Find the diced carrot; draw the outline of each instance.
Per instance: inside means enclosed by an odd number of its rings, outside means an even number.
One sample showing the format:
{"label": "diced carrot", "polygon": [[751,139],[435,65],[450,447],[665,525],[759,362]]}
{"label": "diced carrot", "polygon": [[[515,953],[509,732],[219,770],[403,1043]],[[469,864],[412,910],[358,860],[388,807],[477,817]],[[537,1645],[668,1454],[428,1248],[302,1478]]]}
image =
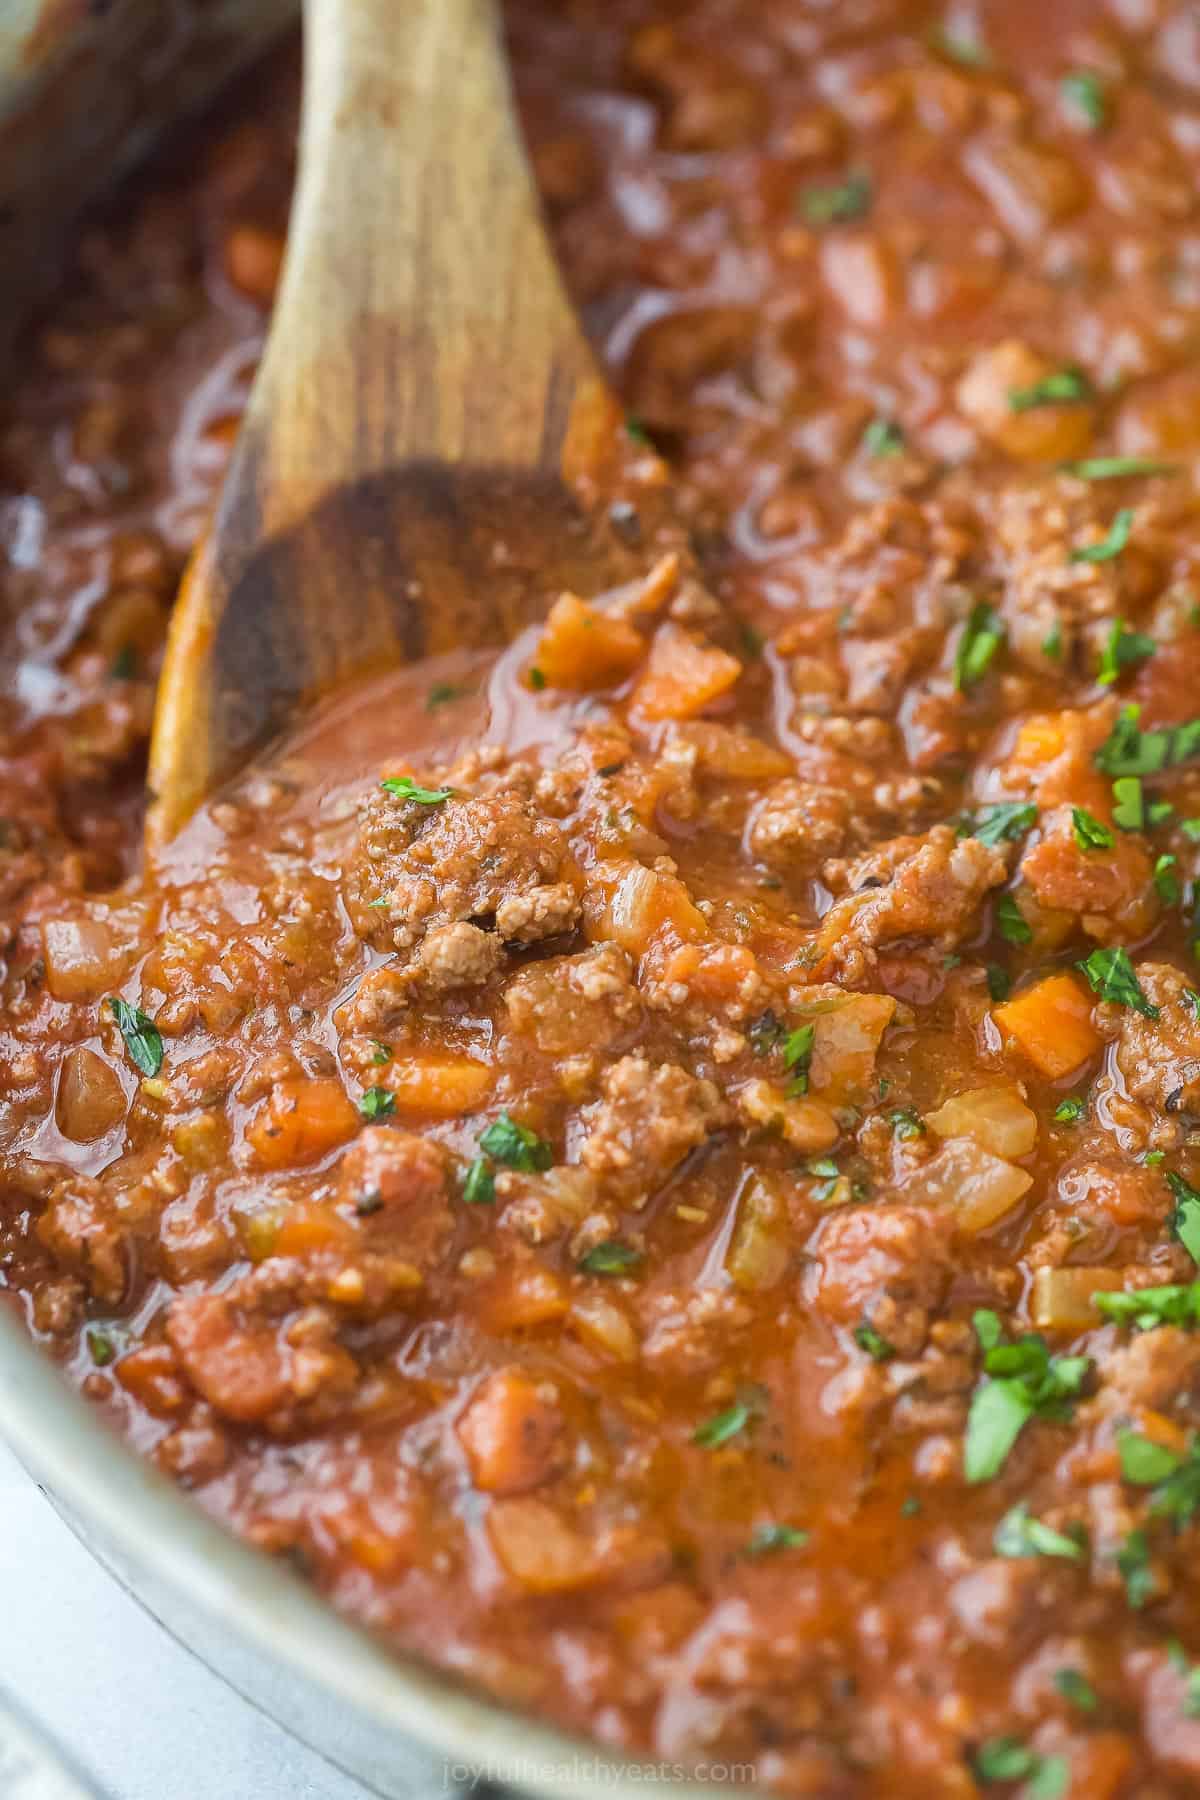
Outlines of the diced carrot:
{"label": "diced carrot", "polygon": [[536,655],[536,664],[549,686],[584,691],[608,687],[625,679],[645,656],[647,645],[641,633],[626,620],[608,613],[570,593],[563,593],[551,608]]}
{"label": "diced carrot", "polygon": [[458,1422],[457,1431],[469,1464],[472,1482],[479,1491],[510,1496],[535,1488],[552,1473],[557,1463],[562,1429],[562,1417],[552,1397],[548,1398],[531,1378],[514,1367],[498,1371],[484,1383]]}
{"label": "diced carrot", "polygon": [[595,917],[595,907],[584,907],[592,937],[616,942],[636,956],[644,955],[658,934],[668,927],[674,937],[685,943],[701,943],[711,936],[707,921],[695,906],[684,883],[676,877],[633,863],[610,863],[600,870],[592,892],[604,887],[610,892],[607,903]]}
{"label": "diced carrot", "polygon": [[121,1386],[144,1408],[156,1418],[168,1418],[180,1411],[187,1401],[188,1395],[173,1351],[166,1344],[144,1345],[120,1357],[113,1367],[113,1374]]}
{"label": "diced carrot", "polygon": [[285,1256],[301,1256],[314,1251],[351,1243],[354,1235],[352,1226],[336,1212],[313,1201],[300,1199],[285,1208],[276,1225],[271,1254]]}
{"label": "diced carrot", "polygon": [[439,1056],[412,1056],[400,1053],[381,1075],[381,1082],[394,1097],[397,1112],[407,1115],[424,1115],[439,1118],[454,1118],[474,1110],[482,1103],[492,1087],[493,1073],[489,1067],[470,1058],[446,1053]]}
{"label": "diced carrot", "polygon": [[1075,978],[1066,972],[1050,976],[996,1009],[994,1017],[1002,1030],[1011,1037],[1040,1072],[1052,1080],[1069,1077],[1100,1050],[1102,1041],[1092,1022],[1093,1001]]}
{"label": "diced carrot", "polygon": [[1067,733],[1062,715],[1036,715],[1025,722],[1020,728],[1014,748],[1012,760],[1025,767],[1037,768],[1053,761],[1067,748]]}
{"label": "diced carrot", "polygon": [[571,1300],[565,1281],[555,1272],[534,1266],[524,1268],[501,1277],[485,1296],[481,1308],[483,1328],[498,1333],[529,1328],[563,1319],[570,1309]]}
{"label": "diced carrot", "polygon": [[690,719],[734,686],[742,672],[742,664],[727,652],[706,643],[669,621],[659,627],[652,642],[647,666],[634,691],[633,707],[646,720]]}
{"label": "diced carrot", "polygon": [[338,1079],[329,1079],[291,1079],[276,1083],[268,1100],[258,1109],[247,1128],[246,1137],[260,1164],[272,1169],[315,1160],[352,1136],[359,1123],[359,1115]]}

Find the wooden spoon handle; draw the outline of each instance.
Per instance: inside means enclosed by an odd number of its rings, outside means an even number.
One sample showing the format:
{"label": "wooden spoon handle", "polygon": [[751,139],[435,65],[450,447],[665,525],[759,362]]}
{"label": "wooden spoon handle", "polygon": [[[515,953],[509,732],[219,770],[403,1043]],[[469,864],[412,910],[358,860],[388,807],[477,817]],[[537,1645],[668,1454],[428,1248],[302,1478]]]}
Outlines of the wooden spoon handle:
{"label": "wooden spoon handle", "polygon": [[514,114],[495,0],[308,0],[301,172],[275,320],[250,419],[270,468],[267,527],[276,530],[334,486],[420,459],[556,470],[574,387],[592,363],[548,244]]}

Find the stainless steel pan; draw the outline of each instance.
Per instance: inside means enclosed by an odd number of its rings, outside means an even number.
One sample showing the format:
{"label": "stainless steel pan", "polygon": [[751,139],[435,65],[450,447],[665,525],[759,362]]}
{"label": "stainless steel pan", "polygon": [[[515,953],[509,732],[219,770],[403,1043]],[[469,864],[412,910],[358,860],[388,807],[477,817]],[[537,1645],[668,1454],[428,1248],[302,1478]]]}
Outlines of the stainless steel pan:
{"label": "stainless steel pan", "polygon": [[[271,1716],[382,1795],[404,1798],[460,1789],[476,1778],[493,1779],[537,1793],[626,1800],[645,1793],[649,1770],[627,1773],[610,1757],[485,1701],[415,1661],[398,1659],[340,1621],[292,1575],[231,1539],[164,1479],[125,1450],[6,1317],[0,1317],[0,1430],[83,1538],[167,1627]],[[202,101],[293,19],[297,0],[115,0],[103,7],[84,0],[0,0],[0,349],[56,264],[79,210],[132,161],[149,153],[165,127]],[[38,1751],[23,1722],[6,1713],[0,1692],[0,1751],[19,1749],[28,1786],[0,1790],[37,1800],[85,1792]],[[680,1800],[700,1792],[669,1772],[664,1773]],[[5,1656],[20,1656],[0,1630],[0,1690]]]}

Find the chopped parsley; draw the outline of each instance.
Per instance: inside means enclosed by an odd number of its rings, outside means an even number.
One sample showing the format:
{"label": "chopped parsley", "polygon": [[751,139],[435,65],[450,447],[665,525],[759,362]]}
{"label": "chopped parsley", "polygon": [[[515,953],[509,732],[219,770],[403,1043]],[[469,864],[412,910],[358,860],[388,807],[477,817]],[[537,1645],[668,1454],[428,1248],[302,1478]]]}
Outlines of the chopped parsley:
{"label": "chopped parsley", "polygon": [[1119,1433],[1117,1441],[1122,1476],[1129,1484],[1152,1489],[1149,1504],[1151,1516],[1168,1519],[1178,1528],[1186,1525],[1200,1508],[1200,1440],[1194,1438],[1185,1455],[1133,1432],[1126,1430]]}
{"label": "chopped parsley", "polygon": [[553,1160],[552,1147],[530,1128],[514,1120],[506,1110],[502,1110],[497,1119],[480,1134],[478,1141],[483,1152],[508,1168],[528,1173],[543,1172],[551,1167]]}
{"label": "chopped parsley", "polygon": [[808,189],[800,198],[800,211],[806,222],[816,228],[855,220],[865,215],[872,204],[874,193],[872,178],[865,172],[860,171],[850,174],[844,182],[834,185]]}
{"label": "chopped parsley", "polygon": [[1023,1502],[1008,1511],[996,1526],[992,1546],[998,1555],[1012,1559],[1039,1556],[1052,1557],[1079,1562],[1086,1556],[1086,1541],[1082,1533],[1070,1535],[1057,1531],[1032,1515]]}
{"label": "chopped parsley", "polygon": [[1176,1203],[1170,1223],[1171,1232],[1192,1257],[1193,1261],[1200,1265],[1200,1192],[1190,1185],[1184,1177],[1173,1171],[1164,1171],[1164,1177]]}
{"label": "chopped parsley", "polygon": [[862,448],[868,456],[878,459],[892,458],[902,453],[906,444],[905,432],[895,422],[883,417],[876,417],[870,421],[863,434],[861,442]]}
{"label": "chopped parsley", "polygon": [[1142,731],[1139,726],[1140,708],[1131,704],[1122,711],[1109,736],[1096,752],[1094,760],[1102,771],[1114,776],[1144,775],[1157,773],[1165,768],[1179,766],[1200,755],[1200,719],[1195,719],[1174,727]]}
{"label": "chopped parsley", "polygon": [[757,1558],[785,1550],[803,1548],[809,1543],[811,1535],[808,1531],[779,1523],[765,1523],[755,1528],[745,1550],[747,1556]]}
{"label": "chopped parsley", "polygon": [[1158,896],[1164,906],[1172,906],[1178,904],[1182,891],[1177,871],[1177,857],[1172,854],[1162,854],[1157,858],[1153,872],[1153,880]]}
{"label": "chopped parsley", "polygon": [[1130,538],[1134,517],[1133,508],[1121,508],[1115,516],[1105,537],[1097,543],[1076,547],[1070,551],[1069,560],[1073,563],[1099,564],[1113,560],[1121,554],[1127,546]]}
{"label": "chopped parsley", "polygon": [[751,1421],[753,1414],[751,1408],[743,1402],[739,1402],[715,1415],[696,1428],[692,1435],[692,1441],[701,1447],[712,1449],[721,1447],[744,1431]]}
{"label": "chopped parsley", "polygon": [[547,685],[547,680],[543,671],[535,665],[531,665],[527,672],[528,686],[535,692],[543,691]]}
{"label": "chopped parsley", "polygon": [[777,1045],[785,1034],[783,1026],[774,1012],[768,1009],[750,1024],[747,1035],[753,1052],[760,1057],[765,1056]]}
{"label": "chopped parsley", "polygon": [[138,654],[132,645],[126,644],[121,646],[114,657],[110,667],[110,678],[115,681],[129,681],[136,677],[138,670]]}
{"label": "chopped parsley", "polygon": [[854,1341],[874,1362],[883,1362],[889,1360],[896,1355],[896,1348],[868,1323],[864,1320],[853,1332]]}
{"label": "chopped parsley", "polygon": [[1093,852],[1111,849],[1115,842],[1113,831],[1084,808],[1072,807],[1073,834],[1076,845],[1085,852]]}
{"label": "chopped parsley", "polygon": [[1061,1101],[1054,1111],[1053,1118],[1056,1123],[1076,1123],[1085,1111],[1085,1102],[1081,1097],[1072,1096]]}
{"label": "chopped parsley", "polygon": [[426,708],[431,712],[439,707],[456,700],[471,692],[467,687],[446,682],[439,682],[431,685],[426,698]]}
{"label": "chopped parsley", "polygon": [[963,814],[957,827],[958,835],[972,837],[989,846],[996,846],[1005,841],[1015,841],[1038,822],[1039,809],[1033,802],[1004,802],[981,808],[973,814]]}
{"label": "chopped parsley", "polygon": [[496,1193],[494,1176],[486,1158],[480,1155],[472,1161],[467,1171],[462,1188],[462,1198],[465,1203],[471,1205],[491,1205],[495,1203]]}
{"label": "chopped parsley", "polygon": [[431,789],[419,785],[409,776],[385,778],[379,785],[394,798],[412,801],[422,806],[429,807],[440,806],[452,796],[453,790],[449,788]]}
{"label": "chopped parsley", "polygon": [[1100,947],[1077,965],[1095,992],[1106,1002],[1127,1006],[1152,1020],[1158,1019],[1160,1009],[1149,1000],[1138,980],[1127,951],[1122,947]]}
{"label": "chopped parsley", "polygon": [[1091,1684],[1081,1672],[1071,1667],[1064,1667],[1054,1673],[1053,1684],[1058,1693],[1071,1705],[1082,1713],[1093,1714],[1099,1710],[1099,1698]]}
{"label": "chopped parsley", "polygon": [[1049,405],[1087,401],[1093,397],[1092,384],[1084,371],[1072,366],[1059,369],[1030,385],[1009,390],[1008,399],[1011,411],[1020,413]]}
{"label": "chopped parsley", "polygon": [[372,1086],[364,1091],[358,1102],[358,1110],[365,1119],[374,1120],[394,1114],[396,1107],[394,1095],[382,1086]]}
{"label": "chopped parsley", "polygon": [[1008,999],[1012,991],[1013,979],[1010,973],[1001,965],[992,963],[986,966],[985,977],[990,999],[996,1003],[1001,1003]]}
{"label": "chopped parsley", "polygon": [[1043,1755],[1025,1744],[1018,1737],[1006,1735],[987,1740],[976,1751],[972,1763],[974,1775],[982,1785],[1023,1781],[1023,1800],[1057,1800],[1066,1792],[1070,1774],[1069,1762],[1061,1755]]}
{"label": "chopped parsley", "polygon": [[1005,627],[998,613],[987,602],[978,602],[972,609],[965,623],[956,648],[954,663],[954,686],[959,691],[967,691],[983,678],[1005,640]]}
{"label": "chopped parsley", "polygon": [[116,1359],[120,1352],[121,1345],[110,1329],[93,1324],[87,1326],[84,1336],[90,1358],[94,1365],[99,1368],[107,1367]]}
{"label": "chopped parsley", "polygon": [[160,1072],[164,1058],[164,1049],[162,1037],[154,1023],[144,1012],[117,996],[109,996],[108,1004],[123,1039],[130,1060],[143,1075],[152,1078]]}
{"label": "chopped parsley", "polygon": [[644,422],[638,415],[628,414],[624,422],[624,427],[627,437],[633,442],[644,447],[652,447],[652,441],[648,430]]}
{"label": "chopped parsley", "polygon": [[1168,1655],[1172,1668],[1185,1679],[1185,1689],[1182,1705],[1183,1715],[1190,1718],[1200,1718],[1200,1666],[1191,1665],[1186,1652],[1178,1640],[1172,1640],[1168,1645]]}
{"label": "chopped parsley", "polygon": [[1177,465],[1154,459],[1135,456],[1102,456],[1069,463],[1065,465],[1068,472],[1085,481],[1098,481],[1145,476],[1167,475],[1175,472]]}
{"label": "chopped parsley", "polygon": [[1125,1586],[1127,1601],[1136,1610],[1140,1610],[1155,1592],[1155,1580],[1150,1564],[1150,1554],[1148,1540],[1144,1530],[1134,1529],[1126,1537],[1115,1559]]}
{"label": "chopped parsley", "polygon": [[975,1330],[984,1352],[983,1363],[985,1379],[975,1391],[970,1404],[964,1450],[964,1469],[968,1482],[975,1484],[992,1479],[1002,1468],[1022,1429],[1035,1416],[1059,1421],[1068,1417],[1091,1363],[1086,1356],[1051,1356],[1041,1336],[1028,1333],[1015,1342],[1006,1342],[998,1315],[982,1308],[974,1313]]}
{"label": "chopped parsley", "polygon": [[373,1064],[382,1066],[387,1064],[393,1057],[393,1045],[382,1041],[371,1039],[374,1048],[371,1060]]}
{"label": "chopped parsley", "polygon": [[1187,840],[1193,844],[1200,843],[1200,818],[1189,818],[1179,821],[1179,828]]}
{"label": "chopped parsley", "polygon": [[808,1091],[810,1067],[815,1035],[815,1024],[809,1023],[789,1033],[783,1042],[783,1062],[791,1077],[787,1090],[788,1098],[805,1095]]}
{"label": "chopped parsley", "polygon": [[1102,80],[1094,71],[1082,69],[1069,72],[1060,82],[1060,93],[1070,112],[1080,119],[1089,131],[1100,131],[1109,121],[1109,108],[1107,94]]}
{"label": "chopped parsley", "polygon": [[609,1240],[597,1244],[579,1259],[578,1268],[586,1273],[609,1276],[627,1274],[642,1261],[642,1252],[617,1240]]}
{"label": "chopped parsley", "polygon": [[914,1108],[899,1108],[891,1111],[888,1116],[895,1137],[902,1141],[908,1141],[925,1135],[926,1128],[923,1120]]}
{"label": "chopped parsley", "polygon": [[1061,622],[1056,618],[1051,628],[1042,641],[1040,647],[1044,655],[1051,660],[1056,661],[1061,659],[1063,646]]}
{"label": "chopped parsley", "polygon": [[1126,831],[1139,831],[1143,829],[1146,818],[1145,796],[1141,779],[1135,776],[1126,776],[1117,779],[1112,783],[1114,824],[1120,829]]}
{"label": "chopped parsley", "polygon": [[1022,913],[1014,895],[1007,893],[1001,895],[995,904],[995,922],[1000,935],[1008,942],[1015,945],[1025,945],[1032,941],[1032,929]]}
{"label": "chopped parsley", "polygon": [[1158,645],[1151,636],[1131,630],[1122,619],[1116,619],[1101,650],[1096,679],[1102,685],[1113,685],[1124,670],[1150,658],[1155,654]]}

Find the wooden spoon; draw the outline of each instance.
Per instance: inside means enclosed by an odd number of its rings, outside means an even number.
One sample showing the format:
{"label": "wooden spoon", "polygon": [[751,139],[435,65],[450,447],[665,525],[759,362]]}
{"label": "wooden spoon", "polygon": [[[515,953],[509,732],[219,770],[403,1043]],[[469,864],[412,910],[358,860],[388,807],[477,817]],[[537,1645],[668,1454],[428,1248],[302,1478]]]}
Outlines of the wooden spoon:
{"label": "wooden spoon", "polygon": [[553,262],[513,110],[494,0],[308,0],[300,174],[275,317],[214,523],[186,574],[169,636],[151,747],[149,843],[168,841],[209,791],[233,774],[313,696],[356,675],[454,647],[503,642],[562,586],[587,586],[598,548],[564,472],[564,450],[612,420],[611,405]]}

